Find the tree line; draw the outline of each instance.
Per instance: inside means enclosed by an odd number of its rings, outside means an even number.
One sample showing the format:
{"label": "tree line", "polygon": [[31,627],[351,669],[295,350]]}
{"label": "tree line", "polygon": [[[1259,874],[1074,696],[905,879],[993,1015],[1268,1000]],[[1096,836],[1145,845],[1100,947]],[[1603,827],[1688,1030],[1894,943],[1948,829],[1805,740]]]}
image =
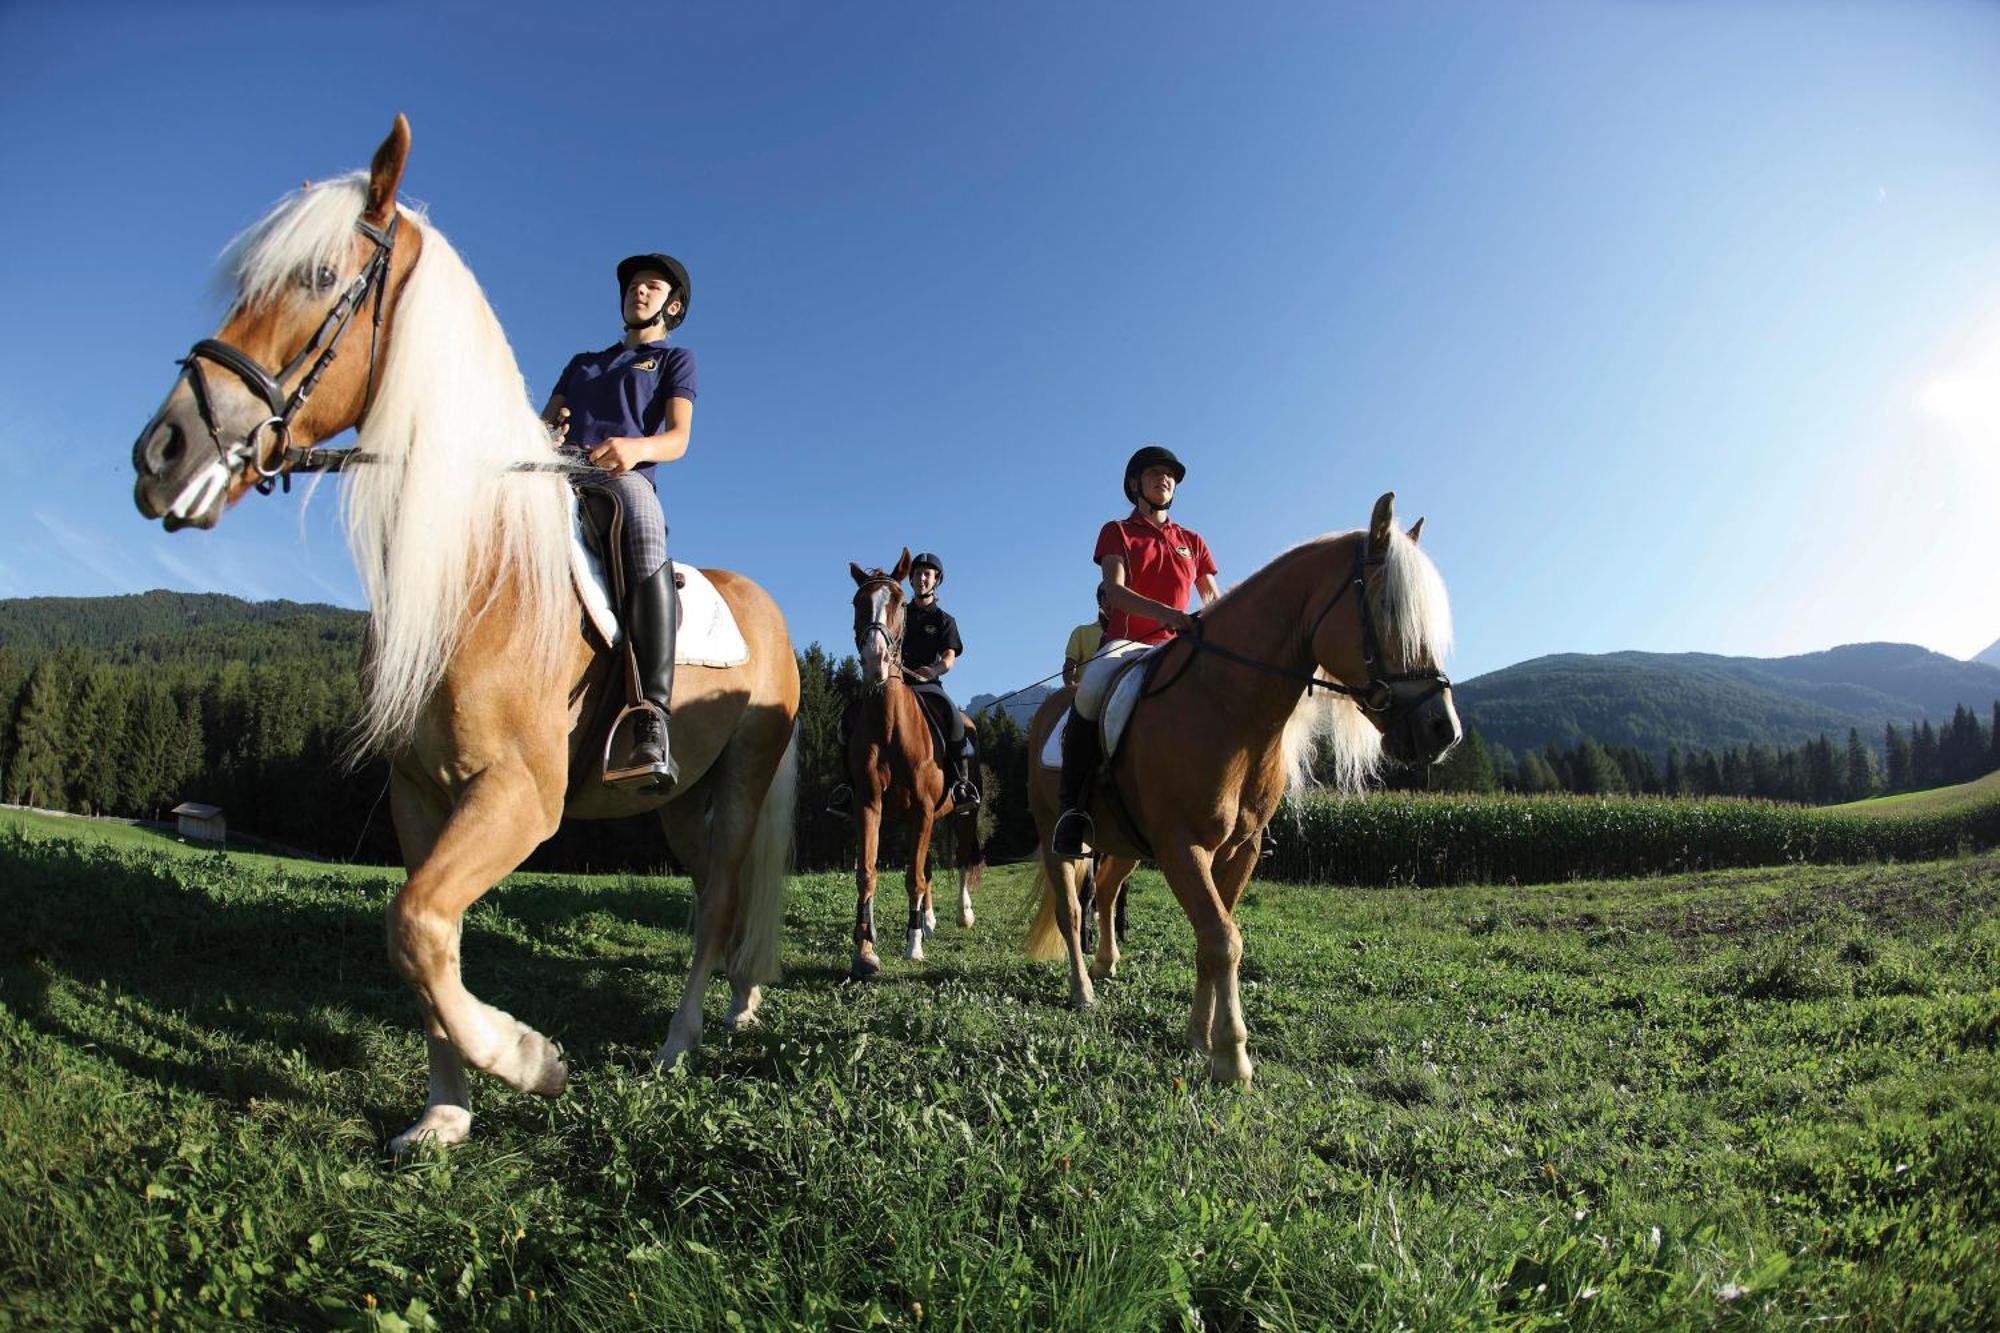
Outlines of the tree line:
{"label": "tree line", "polygon": [[1503,746],[1486,742],[1476,728],[1468,727],[1464,742],[1441,764],[1428,771],[1391,769],[1384,784],[1392,789],[1458,792],[1566,793],[1587,795],[1732,796],[1814,805],[1836,804],[1968,782],[2000,769],[2000,701],[1993,702],[1990,727],[1974,709],[1958,704],[1951,721],[1939,727],[1922,718],[1904,729],[1887,723],[1879,751],[1865,742],[1858,729],[1850,728],[1844,745],[1823,734],[1793,747],[1752,744],[1721,749],[1668,747],[1663,763],[1636,745],[1605,745],[1586,737],[1567,747],[1553,744],[1516,755]]}
{"label": "tree line", "polygon": [[[350,764],[346,748],[361,701],[356,667],[364,618],[327,607],[329,613],[146,632],[122,642],[27,637],[33,646],[0,648],[0,797],[12,803],[157,821],[184,799],[223,806],[232,828],[327,857],[393,861],[399,853],[382,796],[388,773],[380,759]],[[1754,797],[1805,804],[1827,804],[1966,781],[2000,767],[2000,701],[1989,724],[1962,705],[1948,724],[1888,725],[1878,749],[1851,730],[1843,747],[1824,735],[1791,748],[1755,744],[1727,749],[1668,750],[1663,763],[1639,747],[1583,741],[1515,754],[1472,731],[1446,763],[1428,771],[1390,771],[1385,786],[1449,791]],[[852,825],[825,812],[826,797],[846,778],[838,738],[842,713],[862,692],[858,662],[813,644],[797,655],[802,682],[796,860],[801,871],[852,865]],[[1005,860],[1029,854],[1037,841],[1026,798],[1030,757],[1021,725],[996,708],[976,717],[981,750],[982,838],[988,856]],[[529,870],[647,871],[672,865],[654,817],[570,823],[533,855]]]}

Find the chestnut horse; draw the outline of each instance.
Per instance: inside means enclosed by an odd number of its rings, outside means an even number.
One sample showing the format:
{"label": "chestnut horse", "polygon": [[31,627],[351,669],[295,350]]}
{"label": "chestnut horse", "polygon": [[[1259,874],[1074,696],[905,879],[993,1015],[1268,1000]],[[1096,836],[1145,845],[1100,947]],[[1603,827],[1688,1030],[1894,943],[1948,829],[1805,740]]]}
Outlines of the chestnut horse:
{"label": "chestnut horse", "polygon": [[853,793],[858,836],[856,925],[850,975],[859,981],[882,970],[875,948],[874,906],[881,827],[886,812],[913,830],[906,880],[909,902],[905,957],[923,960],[922,941],[934,933],[936,924],[927,859],[935,825],[943,820],[955,831],[960,926],[970,929],[975,923],[972,896],[985,869],[979,846],[977,808],[955,809],[920,697],[903,682],[899,661],[905,614],[902,583],[909,571],[911,556],[905,548],[893,570],[849,568],[858,589],[853,598],[855,637],[865,691],[846,750],[847,774]]}
{"label": "chestnut horse", "polygon": [[410,141],[401,115],[367,171],[302,189],[241,235],[223,256],[235,298],[217,337],[195,345],[181,378],[133,448],[138,509],[169,527],[210,528],[246,491],[326,460],[312,444],[356,425],[358,445],[343,471],[343,512],[371,611],[357,749],[390,759],[390,806],[409,876],[386,910],[388,954],[422,1005],[429,1060],[429,1102],[391,1147],[461,1141],[472,1123],[466,1065],[546,1097],[560,1093],[569,1072],[554,1041],[472,995],[460,975],[461,924],[465,911],[570,816],[603,819],[658,809],[670,845],[696,886],[693,962],[657,1062],[667,1066],[700,1042],[705,984],[719,965],[733,985],[728,1027],[754,1023],[763,983],[774,977],[793,813],[798,674],[785,623],[767,593],[737,573],[708,571],[751,648],[748,662],[724,669],[685,666],[676,676],[672,737],[681,779],[669,795],[615,791],[600,782],[601,735],[623,700],[617,660],[588,639],[571,577],[571,494],[503,332],[468,268],[426,218],[396,200]]}
{"label": "chestnut horse", "polygon": [[[1284,553],[1200,613],[1197,627],[1165,647],[1092,805],[1100,884],[1119,885],[1141,858],[1156,860],[1196,932],[1197,977],[1187,1040],[1207,1055],[1212,1079],[1248,1082],[1253,1074],[1238,988],[1241,936],[1232,914],[1260,855],[1261,835],[1288,787],[1303,780],[1316,741],[1329,740],[1339,787],[1357,791],[1377,768],[1383,750],[1402,763],[1435,763],[1459,740],[1460,730],[1448,680],[1436,667],[1450,647],[1450,616],[1444,583],[1416,543],[1422,520],[1405,535],[1394,524],[1392,495],[1383,495],[1365,531],[1324,536]],[[1032,958],[1054,958],[1067,945],[1073,1007],[1094,1003],[1093,979],[1115,975],[1119,958],[1113,891],[1099,891],[1096,955],[1086,973],[1079,928],[1078,881],[1086,861],[1057,858],[1048,848],[1058,809],[1056,772],[1031,761],[1030,802],[1041,840],[1042,901],[1025,946]],[[1029,729],[1029,755],[1038,756],[1074,691],[1064,690],[1044,701]]]}

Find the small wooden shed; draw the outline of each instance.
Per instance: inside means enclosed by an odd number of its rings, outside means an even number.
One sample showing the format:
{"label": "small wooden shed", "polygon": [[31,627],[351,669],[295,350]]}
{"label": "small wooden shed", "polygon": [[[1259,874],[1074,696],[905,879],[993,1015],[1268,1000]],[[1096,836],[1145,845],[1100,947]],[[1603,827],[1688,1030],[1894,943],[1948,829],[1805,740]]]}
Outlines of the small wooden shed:
{"label": "small wooden shed", "polygon": [[226,843],[226,822],[222,807],[190,801],[176,806],[171,812],[177,817],[179,834],[189,840],[222,844]]}

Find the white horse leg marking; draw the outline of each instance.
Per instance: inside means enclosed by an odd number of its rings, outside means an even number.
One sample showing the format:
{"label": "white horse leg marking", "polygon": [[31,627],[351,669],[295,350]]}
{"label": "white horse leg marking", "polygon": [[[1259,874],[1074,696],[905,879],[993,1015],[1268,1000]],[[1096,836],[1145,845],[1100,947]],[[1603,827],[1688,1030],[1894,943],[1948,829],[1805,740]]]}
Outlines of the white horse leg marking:
{"label": "white horse leg marking", "polygon": [[429,1094],[425,1109],[416,1122],[392,1139],[389,1146],[392,1155],[401,1157],[425,1141],[447,1147],[468,1138],[472,1120],[468,1082],[463,1063],[447,1036],[429,1030],[435,1024],[427,1024],[426,1039],[429,1061]]}
{"label": "white horse leg marking", "polygon": [[970,887],[969,871],[962,866],[958,871],[959,905],[959,920],[962,928],[971,929],[975,923],[975,918]]}

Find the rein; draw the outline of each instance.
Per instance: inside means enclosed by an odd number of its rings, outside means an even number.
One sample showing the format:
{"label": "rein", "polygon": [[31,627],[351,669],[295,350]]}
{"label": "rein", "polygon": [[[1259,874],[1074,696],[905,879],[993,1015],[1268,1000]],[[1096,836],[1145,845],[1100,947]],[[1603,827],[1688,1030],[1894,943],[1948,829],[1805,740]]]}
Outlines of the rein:
{"label": "rein", "polygon": [[[888,664],[890,679],[903,679],[903,673],[900,663],[902,637],[900,633],[892,635],[885,621],[872,618],[865,628],[858,625],[854,636],[857,652],[865,652],[866,641],[872,636],[880,636]],[[859,586],[856,596],[874,586],[899,587],[901,581],[879,576]]]}
{"label": "rein", "polygon": [[[344,293],[334,303],[304,347],[275,375],[265,369],[253,356],[220,339],[199,340],[180,362],[196,403],[198,414],[224,466],[250,471],[260,493],[269,494],[276,483],[297,468],[300,459],[319,451],[290,447],[289,424],[307,402],[334,357],[355,313],[374,293],[365,411],[373,397],[386,289],[400,217],[399,212],[381,230],[359,218],[354,228],[374,243],[376,249]],[[232,447],[223,445],[201,364],[205,359],[235,374],[266,403],[272,414],[249,431],[242,442]],[[257,437],[268,429],[275,447],[268,467],[259,455]],[[289,396],[283,386],[317,350],[319,355]]]}
{"label": "rein", "polygon": [[[1303,637],[1308,649],[1324,620],[1351,592],[1356,592],[1363,639],[1363,659],[1369,675],[1366,685],[1358,687],[1321,676],[1316,668],[1298,669],[1254,658],[1206,639],[1199,612],[1192,614],[1192,629],[1185,639],[1191,649],[1179,669],[1159,685],[1148,687],[1141,699],[1156,697],[1180,681],[1201,652],[1303,684],[1309,696],[1315,688],[1350,698],[1366,712],[1384,714],[1405,711],[1450,688],[1450,679],[1434,667],[1397,673],[1382,672],[1373,615],[1366,594],[1365,580],[1368,567],[1381,567],[1387,559],[1364,548],[1357,550],[1351,573],[1313,620]],[[1404,697],[1413,685],[1423,686],[1413,697]]]}

